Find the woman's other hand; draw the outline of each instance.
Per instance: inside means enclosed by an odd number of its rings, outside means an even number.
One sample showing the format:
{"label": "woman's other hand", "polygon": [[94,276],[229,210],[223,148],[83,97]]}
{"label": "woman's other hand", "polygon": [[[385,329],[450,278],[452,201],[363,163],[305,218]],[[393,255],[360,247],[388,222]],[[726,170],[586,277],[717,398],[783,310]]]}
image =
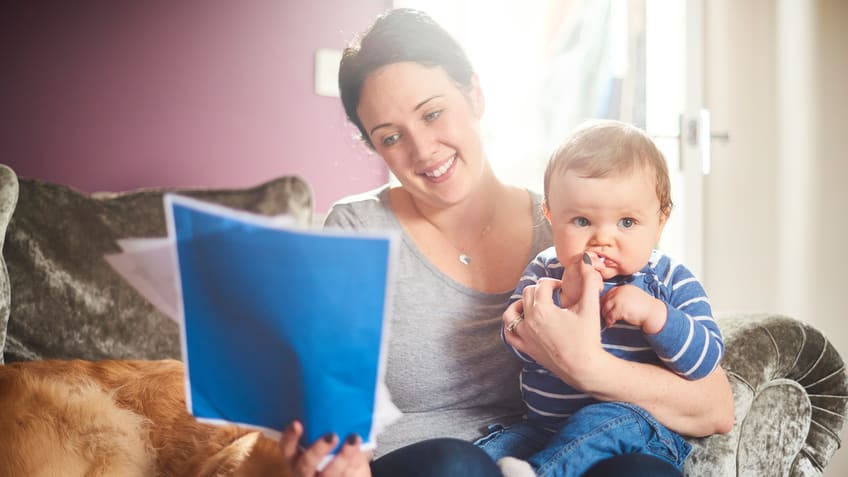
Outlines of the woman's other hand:
{"label": "woman's other hand", "polygon": [[347,438],[339,451],[322,470],[318,471],[318,466],[338,444],[339,438],[334,434],[327,434],[305,449],[300,449],[298,443],[303,433],[303,425],[295,420],[281,435],[279,445],[283,455],[291,467],[293,476],[298,477],[370,477],[370,454],[360,451],[360,438],[354,434]]}
{"label": "woman's other hand", "polygon": [[585,271],[583,266],[586,262],[584,257],[588,257],[592,267],[600,273],[603,268],[603,262],[599,259],[598,255],[592,252],[586,252],[584,253],[575,255],[568,263],[563,263],[564,269],[564,273],[562,279],[562,286],[560,299],[562,307],[566,308],[570,308],[582,298],[584,287],[583,275]]}

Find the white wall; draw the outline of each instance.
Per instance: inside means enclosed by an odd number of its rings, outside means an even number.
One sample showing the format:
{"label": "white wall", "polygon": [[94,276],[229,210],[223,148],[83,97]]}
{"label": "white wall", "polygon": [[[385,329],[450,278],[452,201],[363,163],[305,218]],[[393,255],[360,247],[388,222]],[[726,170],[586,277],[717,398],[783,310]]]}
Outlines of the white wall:
{"label": "white wall", "polygon": [[[841,0],[712,0],[705,2],[706,69],[706,105],[713,111],[713,131],[729,131],[730,142],[713,146],[713,170],[705,184],[705,258],[704,281],[716,311],[773,311],[795,316],[820,328],[844,357],[848,360],[848,327],[844,315],[848,294],[842,279],[848,271],[848,210],[848,38],[848,2]],[[839,450],[825,473],[828,477],[848,475],[848,450]]]}

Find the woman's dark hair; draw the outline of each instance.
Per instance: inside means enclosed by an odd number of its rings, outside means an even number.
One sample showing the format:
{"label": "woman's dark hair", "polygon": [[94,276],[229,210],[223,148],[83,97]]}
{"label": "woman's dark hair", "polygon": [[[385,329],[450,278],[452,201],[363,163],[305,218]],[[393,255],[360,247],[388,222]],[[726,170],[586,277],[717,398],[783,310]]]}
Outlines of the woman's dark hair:
{"label": "woman's dark hair", "polygon": [[357,112],[363,83],[371,73],[383,66],[401,62],[414,62],[429,67],[441,66],[464,92],[471,88],[471,78],[474,72],[469,60],[458,42],[443,28],[426,14],[418,10],[401,8],[389,10],[380,15],[371,26],[349,44],[344,50],[339,70],[339,85],[341,98],[348,118],[359,130],[362,138],[369,146],[373,147]]}

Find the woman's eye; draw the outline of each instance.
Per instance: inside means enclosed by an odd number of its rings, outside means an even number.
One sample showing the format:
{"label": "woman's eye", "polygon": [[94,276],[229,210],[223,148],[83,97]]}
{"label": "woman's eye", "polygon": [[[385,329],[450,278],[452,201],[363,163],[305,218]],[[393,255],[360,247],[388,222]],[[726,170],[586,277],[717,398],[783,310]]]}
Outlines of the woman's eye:
{"label": "woman's eye", "polygon": [[393,134],[386,137],[382,140],[382,145],[385,146],[390,146],[394,144],[398,141],[400,137],[399,134]]}
{"label": "woman's eye", "polygon": [[436,110],[425,114],[424,119],[425,121],[430,122],[436,119],[441,115],[442,111],[443,110]]}
{"label": "woman's eye", "polygon": [[619,225],[624,228],[630,228],[634,226],[636,221],[632,218],[624,218],[619,221]]}
{"label": "woman's eye", "polygon": [[578,226],[579,227],[585,227],[590,225],[590,224],[589,220],[584,217],[578,217],[574,219],[573,220],[574,225]]}

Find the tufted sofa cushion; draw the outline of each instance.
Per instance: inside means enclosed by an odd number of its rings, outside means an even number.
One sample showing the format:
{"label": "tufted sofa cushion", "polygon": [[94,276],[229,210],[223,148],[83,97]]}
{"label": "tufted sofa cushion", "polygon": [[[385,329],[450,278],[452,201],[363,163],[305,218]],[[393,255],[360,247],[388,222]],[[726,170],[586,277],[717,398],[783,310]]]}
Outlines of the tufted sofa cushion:
{"label": "tufted sofa cushion", "polygon": [[[0,221],[13,210],[5,235],[3,257],[8,273],[0,273],[0,313],[9,315],[0,328],[0,338],[5,333],[4,357],[7,362],[38,359],[94,359],[115,358],[151,359],[180,358],[179,333],[176,323],[155,309],[117,274],[103,258],[103,254],[119,252],[117,239],[166,236],[162,196],[166,189],[150,189],[123,193],[87,195],[63,186],[17,177],[8,167],[0,165]],[[174,190],[187,195],[240,209],[271,215],[290,213],[304,226],[311,222],[312,196],[308,186],[301,178],[290,176],[276,179],[249,189]],[[11,198],[17,194],[17,206]]]}

